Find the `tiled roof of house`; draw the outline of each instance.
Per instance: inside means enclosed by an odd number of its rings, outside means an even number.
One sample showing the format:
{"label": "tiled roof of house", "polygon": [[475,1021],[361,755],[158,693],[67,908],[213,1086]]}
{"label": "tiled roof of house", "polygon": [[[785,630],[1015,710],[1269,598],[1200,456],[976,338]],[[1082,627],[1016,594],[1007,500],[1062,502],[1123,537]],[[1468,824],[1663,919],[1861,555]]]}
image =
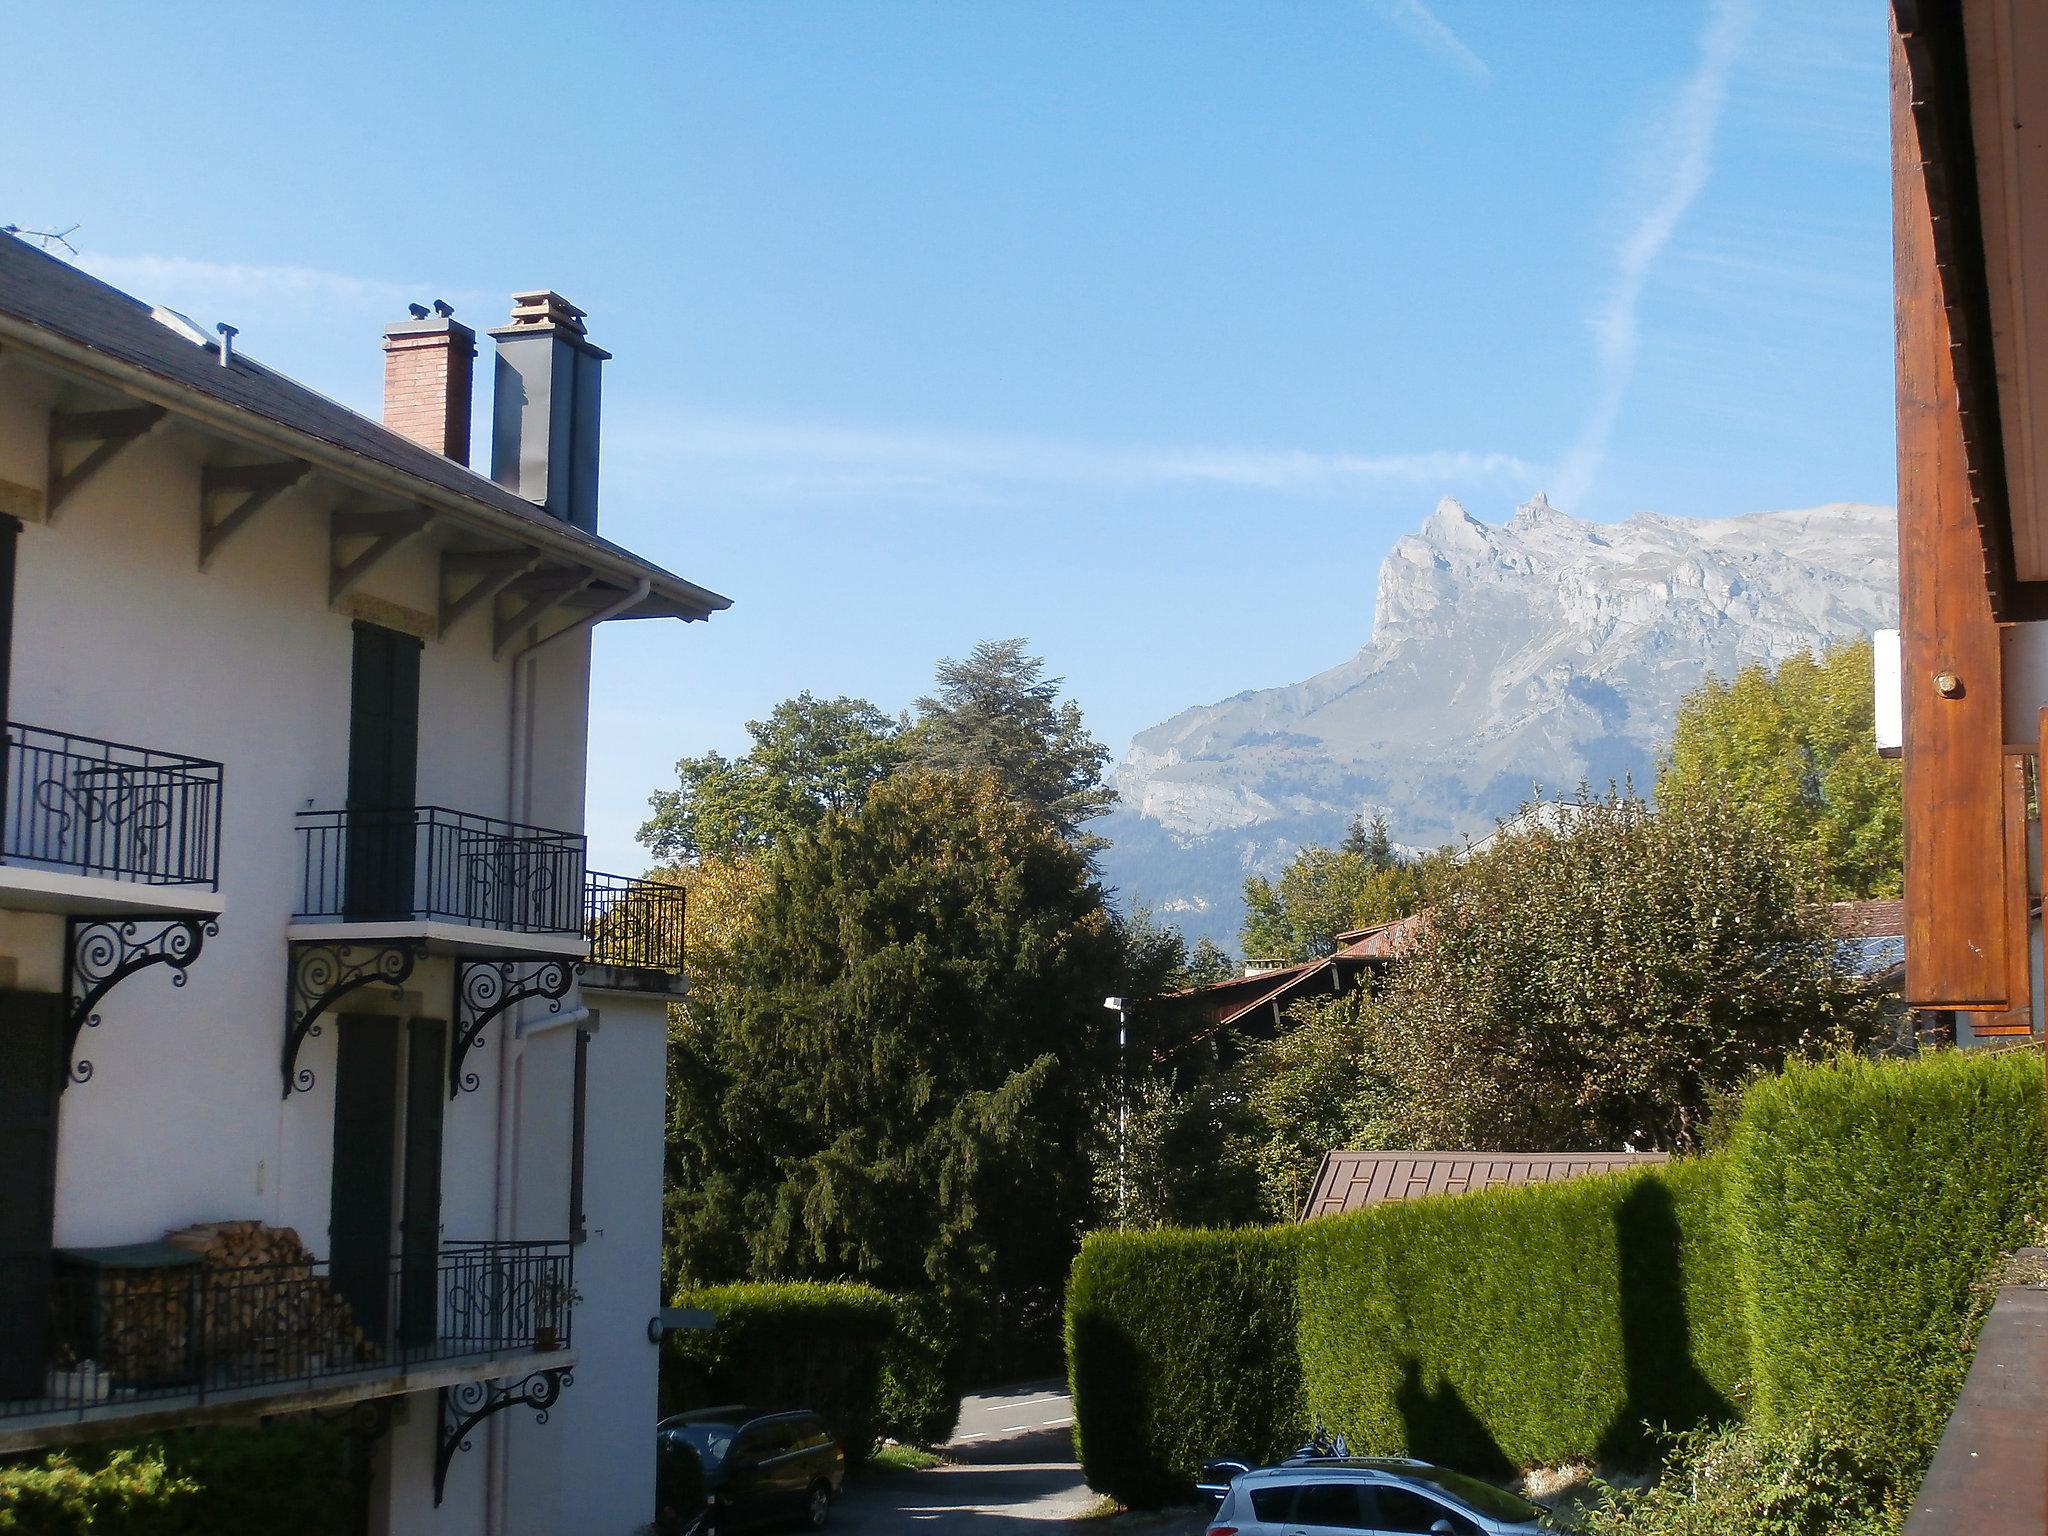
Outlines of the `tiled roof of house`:
{"label": "tiled roof of house", "polygon": [[1668,1162],[1668,1153],[1575,1153],[1385,1152],[1339,1150],[1325,1154],[1314,1186],[1301,1214],[1303,1219],[1352,1211],[1379,1204],[1431,1195],[1464,1193],[1485,1188],[1551,1181]]}
{"label": "tiled roof of house", "polygon": [[1905,902],[1901,899],[1874,899],[1831,903],[1828,909],[1829,928],[1835,937],[1845,939],[1882,938],[1900,936],[1905,933]]}
{"label": "tiled roof of house", "polygon": [[404,476],[491,514],[533,525],[571,556],[578,546],[604,567],[626,566],[653,581],[650,597],[635,614],[700,618],[729,606],[729,600],[684,579],[607,540],[566,523],[480,473],[416,443],[239,353],[222,367],[217,345],[196,343],[154,317],[151,306],[18,239],[0,235],[0,316],[19,322],[32,335],[70,343],[153,376],[180,391],[197,394]]}

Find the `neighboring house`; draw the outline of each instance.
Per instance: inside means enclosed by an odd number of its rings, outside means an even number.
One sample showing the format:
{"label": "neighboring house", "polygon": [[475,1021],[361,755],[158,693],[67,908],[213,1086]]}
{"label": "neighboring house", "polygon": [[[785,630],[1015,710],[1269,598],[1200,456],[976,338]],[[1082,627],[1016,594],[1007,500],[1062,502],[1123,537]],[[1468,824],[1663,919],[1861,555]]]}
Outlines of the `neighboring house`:
{"label": "neighboring house", "polygon": [[1526,1153],[1333,1151],[1325,1155],[1299,1219],[1306,1220],[1429,1195],[1463,1193],[1486,1188],[1544,1182],[1665,1163],[1669,1153]]}
{"label": "neighboring house", "polygon": [[1413,944],[1425,919],[1419,915],[1336,936],[1337,949],[1330,955],[1299,963],[1250,962],[1242,976],[1148,1000],[1145,1027],[1155,1061],[1170,1061],[1189,1051],[1207,1048],[1219,1063],[1235,1049],[1233,1042],[1248,1038],[1271,1039],[1283,1030],[1286,1010],[1297,1002],[1356,988]]}
{"label": "neighboring house", "polygon": [[280,1411],[340,1412],[373,1443],[372,1532],[628,1533],[652,1517],[666,1008],[681,989],[681,889],[588,871],[582,832],[591,627],[614,618],[704,619],[728,602],[598,535],[599,366],[580,312],[550,292],[523,293],[495,340],[491,475],[467,468],[474,334],[437,305],[387,334],[385,422],[365,420],[202,332],[9,237],[0,241],[0,807],[0,1452]]}

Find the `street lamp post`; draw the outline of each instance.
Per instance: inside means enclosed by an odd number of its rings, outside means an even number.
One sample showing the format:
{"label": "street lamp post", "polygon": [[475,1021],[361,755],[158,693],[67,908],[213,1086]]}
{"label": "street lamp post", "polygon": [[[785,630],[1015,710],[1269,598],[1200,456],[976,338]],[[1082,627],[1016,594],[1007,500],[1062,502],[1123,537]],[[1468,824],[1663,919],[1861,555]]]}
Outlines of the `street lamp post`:
{"label": "street lamp post", "polygon": [[1128,1090],[1127,1054],[1127,1018],[1125,1000],[1120,997],[1104,998],[1104,1007],[1118,1014],[1119,1092],[1117,1131],[1118,1179],[1118,1225],[1124,1226],[1127,1204]]}

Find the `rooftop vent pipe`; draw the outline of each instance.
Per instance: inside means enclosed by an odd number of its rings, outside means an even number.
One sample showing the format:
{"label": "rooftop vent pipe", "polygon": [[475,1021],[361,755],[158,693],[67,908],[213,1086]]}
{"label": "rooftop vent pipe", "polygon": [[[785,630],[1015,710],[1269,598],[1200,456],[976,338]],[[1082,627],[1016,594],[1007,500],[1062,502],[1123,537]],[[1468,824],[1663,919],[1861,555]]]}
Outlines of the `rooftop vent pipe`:
{"label": "rooftop vent pipe", "polygon": [[228,367],[232,363],[234,338],[240,333],[237,327],[222,322],[217,324],[215,328],[220,337],[219,362],[221,367]]}

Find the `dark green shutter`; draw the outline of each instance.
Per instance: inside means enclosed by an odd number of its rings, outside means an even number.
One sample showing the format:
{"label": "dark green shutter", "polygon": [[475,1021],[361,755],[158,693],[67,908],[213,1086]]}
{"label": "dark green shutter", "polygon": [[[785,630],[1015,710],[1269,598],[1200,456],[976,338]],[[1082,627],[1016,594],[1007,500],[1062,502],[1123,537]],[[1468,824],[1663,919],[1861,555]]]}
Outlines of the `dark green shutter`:
{"label": "dark green shutter", "polygon": [[330,1272],[334,1286],[351,1307],[357,1322],[374,1343],[386,1340],[390,1322],[390,1261],[396,1121],[398,1021],[381,1015],[343,1015],[338,1024],[334,1140],[330,1225]]}
{"label": "dark green shutter", "polygon": [[351,813],[348,851],[346,914],[355,919],[391,919],[411,916],[413,908],[414,843],[413,808],[416,801],[419,682],[422,642],[412,636],[359,621],[354,628],[347,806]]}
{"label": "dark green shutter", "polygon": [[0,1399],[42,1396],[50,1315],[50,1279],[58,1105],[64,1070],[64,999],[57,994],[0,991]]}
{"label": "dark green shutter", "polygon": [[440,1020],[415,1019],[409,1022],[405,1139],[401,1233],[402,1342],[411,1347],[431,1344],[438,1335],[438,1249],[441,1208],[441,1165],[448,1026]]}

